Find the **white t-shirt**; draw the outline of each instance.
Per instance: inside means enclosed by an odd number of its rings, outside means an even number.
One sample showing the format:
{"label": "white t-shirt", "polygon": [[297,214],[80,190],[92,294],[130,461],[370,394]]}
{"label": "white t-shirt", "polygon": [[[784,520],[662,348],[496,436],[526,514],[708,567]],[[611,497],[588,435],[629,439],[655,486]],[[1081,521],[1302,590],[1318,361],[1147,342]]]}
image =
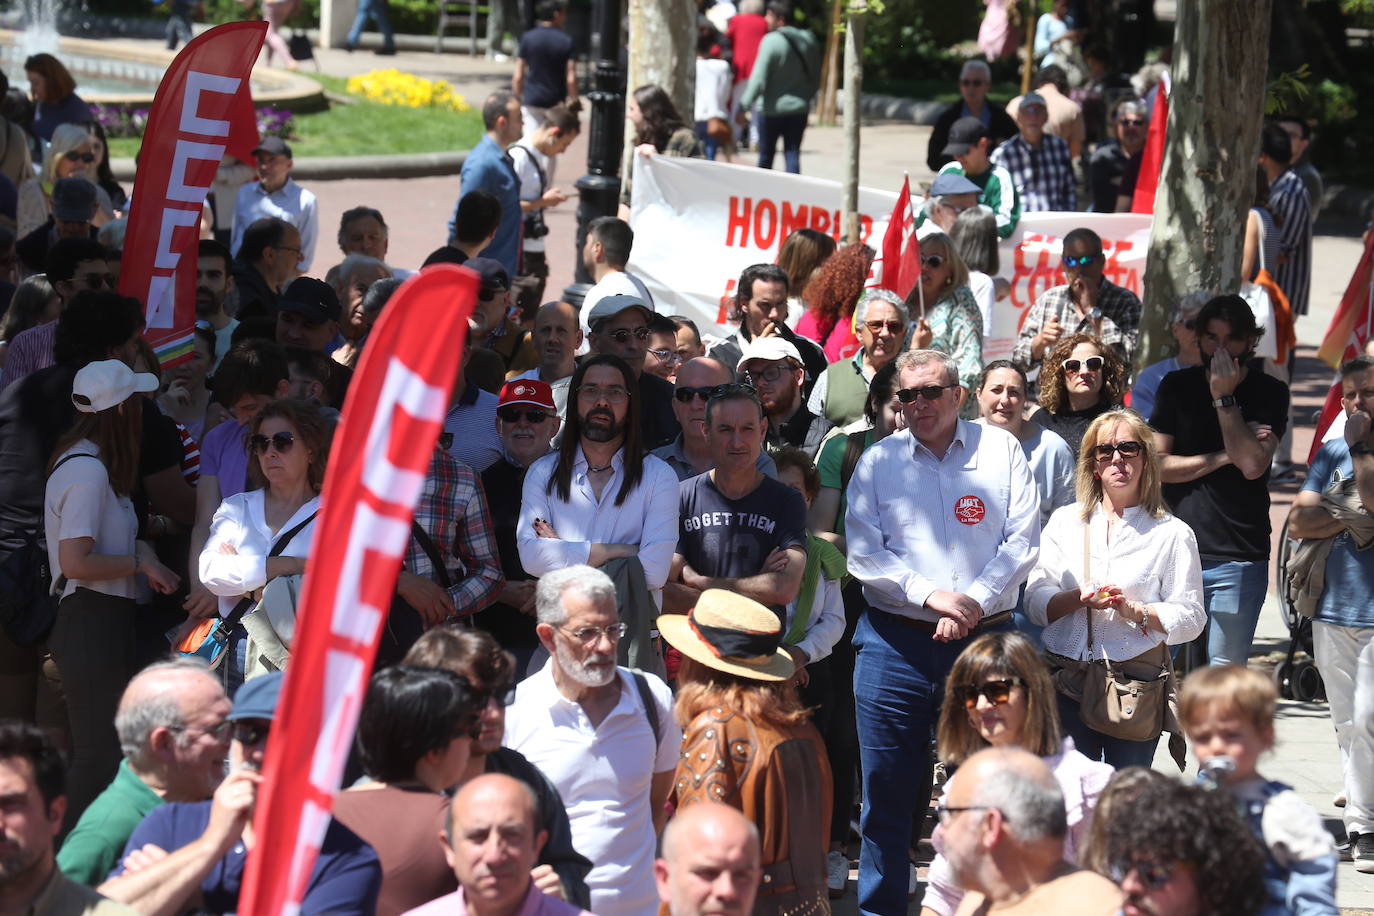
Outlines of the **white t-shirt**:
{"label": "white t-shirt", "polygon": [[985,338],[991,336],[993,306],[996,298],[994,280],[985,273],[970,270],[967,284],[977,303],[982,317]]}
{"label": "white t-shirt", "polygon": [[[90,440],[80,440],[61,457],[76,454],[92,456],[72,458],[55,469],[46,484],[44,507],[46,543],[54,578],[60,572],[59,545],[62,540],[89,538],[94,540],[93,553],[130,556],[134,554],[138,523],[130,498],[117,496],[111,486],[105,464],[98,458],[99,448]],[[61,597],[69,596],[78,586],[112,596],[127,598],[136,598],[136,576],[105,580],[83,580],[69,577]]]}
{"label": "white t-shirt", "polygon": [[710,118],[728,119],[728,112],[731,93],[733,86],[733,77],[729,63],[723,60],[698,58],[696,62],[695,121],[704,121]]}
{"label": "white t-shirt", "polygon": [[[536,148],[532,137],[527,135],[508,149],[519,183],[519,200],[524,201],[533,201],[539,199],[548,188],[554,187],[554,173],[556,166],[556,159],[551,159]],[[546,238],[535,239],[527,237],[523,239],[524,251],[545,252]],[[541,190],[540,169],[544,172],[544,180]]]}

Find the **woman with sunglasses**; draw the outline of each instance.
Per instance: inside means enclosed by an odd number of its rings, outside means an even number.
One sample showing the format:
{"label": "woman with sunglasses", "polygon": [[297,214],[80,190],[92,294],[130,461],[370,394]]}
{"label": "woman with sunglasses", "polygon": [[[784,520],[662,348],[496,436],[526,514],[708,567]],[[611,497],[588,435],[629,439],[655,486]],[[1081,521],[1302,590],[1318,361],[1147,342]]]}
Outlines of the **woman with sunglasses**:
{"label": "woman with sunglasses", "polygon": [[1039,380],[1039,409],[1031,415],[1031,419],[1062,437],[1073,451],[1076,460],[1087,429],[1095,418],[1121,405],[1128,371],[1115,350],[1090,334],[1073,334],[1059,341],[1046,356]]}
{"label": "woman with sunglasses", "polygon": [[[229,616],[243,597],[261,598],[260,591],[269,581],[283,576],[302,575],[310,548],[332,431],[316,404],[298,400],[277,400],[266,405],[250,421],[246,439],[249,453],[248,474],[250,490],[227,497],[215,512],[199,562],[199,577],[206,590],[219,597],[220,616]],[[232,629],[227,658],[226,682],[232,686],[242,681],[246,642],[241,622]]]}
{"label": "woman with sunglasses", "polygon": [[[1065,838],[1064,859],[1076,863],[1088,845],[1096,801],[1114,773],[1112,766],[1091,760],[1075,749],[1073,740],[1061,737],[1055,690],[1042,657],[1028,638],[1014,631],[986,633],[973,641],[959,656],[947,677],[937,735],[939,758],[949,767],[956,767],[986,747],[1019,748],[1044,758],[1064,793],[1069,830]],[[930,868],[926,893],[922,903],[922,916],[949,916],[956,910],[963,895],[943,855],[938,853]],[[938,827],[931,841],[941,850],[941,831]]]}
{"label": "woman with sunglasses", "polygon": [[98,119],[82,122],[93,137],[94,171],[93,181],[107,193],[116,211],[126,211],[128,206],[128,195],[115,178],[111,167],[107,135],[104,127]]}
{"label": "woman with sunglasses", "polygon": [[445,792],[462,782],[476,738],[481,730],[481,712],[487,698],[473,689],[464,678],[441,668],[395,665],[372,676],[359,717],[356,745],[369,781],[337,794],[333,813],[338,820],[372,846],[381,862],[382,882],[376,909],[377,916],[396,916],[456,890],[456,879],[436,838],[443,829],[449,801]]}
{"label": "woman with sunglasses", "polygon": [[[1056,511],[1042,532],[1040,554],[1026,587],[1025,609],[1033,624],[1045,627],[1042,638],[1050,663],[1064,672],[1055,682],[1063,690],[1073,690],[1077,672],[1093,658],[1121,662],[1128,676],[1156,677],[1171,667],[1168,646],[1182,644],[1201,634],[1206,618],[1202,603],[1202,573],[1193,529],[1167,511],[1161,492],[1160,462],[1151,429],[1135,411],[1120,408],[1100,415],[1088,428],[1077,464],[1077,502]],[[1119,767],[1152,764],[1159,734],[1145,740],[1126,740],[1085,727],[1079,715],[1080,699],[1061,692],[1058,698],[1061,724],[1081,752]]]}
{"label": "woman with sunglasses", "polygon": [[[937,232],[923,238],[920,243],[921,271],[919,285],[907,296],[907,304],[917,318],[911,341],[911,349],[936,349],[952,356],[959,368],[959,381],[969,392],[974,390],[982,368],[983,319],[978,306],[968,285],[968,270],[947,234]],[[961,418],[972,419],[978,416],[976,399],[967,397],[961,410]]]}
{"label": "woman with sunglasses", "polygon": [[17,235],[20,240],[45,224],[51,216],[51,197],[55,183],[61,178],[76,177],[85,178],[95,184],[97,209],[92,225],[100,226],[114,219],[114,208],[107,192],[97,184],[95,139],[82,124],[70,123],[56,126],[37,181],[28,181],[20,185],[17,212]]}

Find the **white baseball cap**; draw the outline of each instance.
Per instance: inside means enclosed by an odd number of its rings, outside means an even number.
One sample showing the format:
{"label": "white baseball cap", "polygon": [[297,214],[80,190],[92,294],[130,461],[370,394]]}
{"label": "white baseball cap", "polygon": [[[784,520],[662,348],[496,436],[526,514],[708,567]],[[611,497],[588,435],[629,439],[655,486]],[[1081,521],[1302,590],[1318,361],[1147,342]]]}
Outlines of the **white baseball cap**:
{"label": "white baseball cap", "polygon": [[72,402],[80,412],[97,413],[121,404],[133,394],[156,391],[159,386],[157,376],[147,373],[136,373],[124,362],[114,359],[90,363],[77,372],[73,383]]}
{"label": "white baseball cap", "polygon": [[770,336],[766,337],[755,337],[746,345],[737,364],[742,369],[746,363],[752,360],[772,360],[791,359],[801,368],[804,364],[797,346],[790,341],[779,336]]}

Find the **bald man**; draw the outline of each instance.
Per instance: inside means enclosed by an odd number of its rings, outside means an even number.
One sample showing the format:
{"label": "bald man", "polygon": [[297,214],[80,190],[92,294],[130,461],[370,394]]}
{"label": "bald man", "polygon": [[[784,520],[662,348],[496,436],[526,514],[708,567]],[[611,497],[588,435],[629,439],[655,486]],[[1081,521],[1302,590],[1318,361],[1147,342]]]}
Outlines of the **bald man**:
{"label": "bald man", "polygon": [[[653,450],[653,454],[668,463],[681,481],[697,476],[712,469],[715,465],[706,436],[705,411],[711,388],[734,382],[734,373],[724,362],[708,357],[698,357],[683,363],[677,370],[672,410],[682,430],[673,441]],[[776,477],[776,465],[765,449],[761,451],[755,466],[768,477]]]}
{"label": "bald man", "polygon": [[592,916],[579,908],[542,892],[531,875],[548,833],[538,828],[537,799],[528,785],[505,774],[478,775],[458,790],[449,806],[447,826],[440,838],[447,861],[458,879],[459,890],[408,912],[420,916],[515,916]]}
{"label": "bald man", "polygon": [[124,691],[114,721],[125,757],[113,781],[87,808],[61,848],[56,861],[64,874],[73,880],[93,886],[101,883],[113,868],[134,829],[148,812],[166,801],[179,802],[204,801],[210,797],[223,776],[229,740],[227,720],[231,705],[220,682],[199,659],[179,659],[152,664],[133,678]]}
{"label": "bald man", "polygon": [[1125,895],[1107,878],[1072,866],[1063,859],[1067,823],[1064,796],[1051,770],[1040,758],[1017,748],[989,748],[970,757],[952,777],[937,811],[943,835],[944,851],[957,885],[967,890],[955,916],[972,916],[996,909],[1002,916],[1053,913],[1057,916],[1109,916],[1120,911]]}
{"label": "bald man", "polygon": [[666,905],[670,916],[746,916],[752,911],[762,872],[759,836],[756,826],[737,809],[721,803],[699,803],[682,809],[667,825],[662,838],[662,856],[655,861],[654,870],[659,898]]}
{"label": "bald man", "polygon": [[531,339],[537,362],[536,367],[510,378],[515,379],[537,379],[548,383],[553,389],[555,403],[560,417],[565,417],[571,377],[576,367],[575,356],[582,346],[583,333],[579,325],[578,310],[567,302],[547,302],[537,310]]}

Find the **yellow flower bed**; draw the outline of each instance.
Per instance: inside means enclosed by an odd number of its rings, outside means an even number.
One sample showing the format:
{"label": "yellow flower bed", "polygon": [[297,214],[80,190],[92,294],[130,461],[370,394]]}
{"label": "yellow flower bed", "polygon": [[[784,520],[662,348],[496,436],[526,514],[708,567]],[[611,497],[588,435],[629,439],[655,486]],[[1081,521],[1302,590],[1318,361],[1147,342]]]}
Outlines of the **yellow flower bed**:
{"label": "yellow flower bed", "polygon": [[373,71],[349,78],[346,85],[347,92],[381,104],[421,108],[435,108],[460,112],[468,111],[471,107],[463,96],[455,92],[447,80],[432,81],[393,68]]}

